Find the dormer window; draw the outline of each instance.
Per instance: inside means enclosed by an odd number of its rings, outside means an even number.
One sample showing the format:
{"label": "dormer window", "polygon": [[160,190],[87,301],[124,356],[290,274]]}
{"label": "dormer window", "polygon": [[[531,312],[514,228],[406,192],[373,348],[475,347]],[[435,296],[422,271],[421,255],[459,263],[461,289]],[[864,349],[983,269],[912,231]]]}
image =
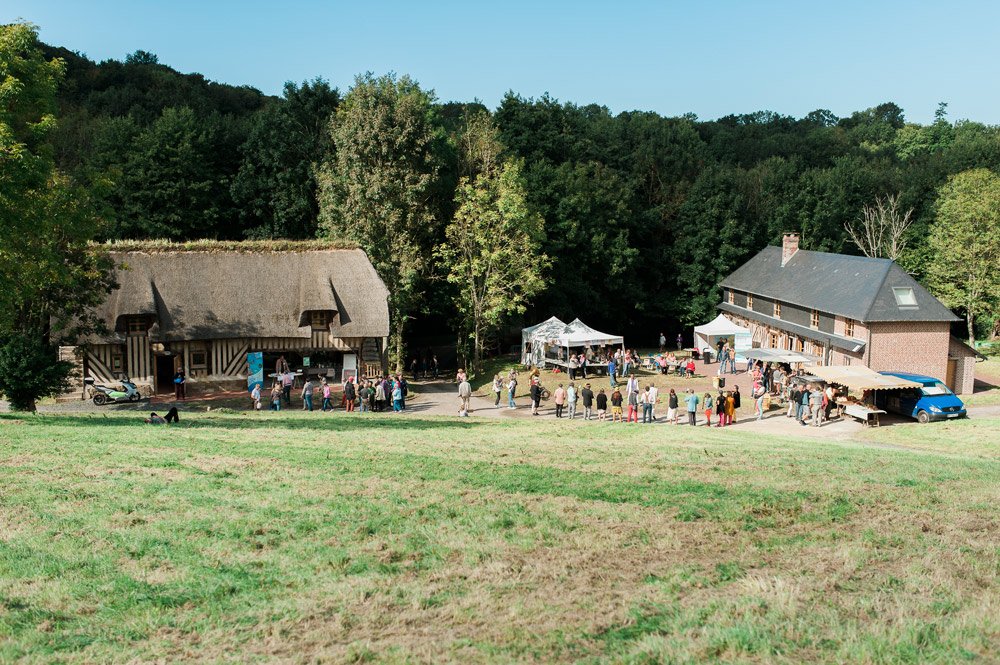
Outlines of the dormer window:
{"label": "dormer window", "polygon": [[329,321],[328,312],[324,311],[312,311],[310,316],[311,326],[314,329],[326,329],[329,325]]}
{"label": "dormer window", "polygon": [[728,293],[729,303],[730,304],[734,304],[735,302],[735,294],[734,292],[731,288]]}
{"label": "dormer window", "polygon": [[774,303],[773,317],[780,319],[781,317],[781,303],[776,301]]}
{"label": "dormer window", "polygon": [[142,334],[146,332],[147,326],[146,318],[142,316],[129,316],[127,325],[129,334]]}
{"label": "dormer window", "polygon": [[752,294],[748,294],[747,305],[747,309],[752,310],[753,308],[753,296]]}
{"label": "dormer window", "polygon": [[898,306],[901,307],[917,307],[917,303],[915,297],[912,287],[893,287],[893,293]]}
{"label": "dormer window", "polygon": [[855,333],[855,320],[848,318],[845,321],[845,336],[848,337],[853,338]]}

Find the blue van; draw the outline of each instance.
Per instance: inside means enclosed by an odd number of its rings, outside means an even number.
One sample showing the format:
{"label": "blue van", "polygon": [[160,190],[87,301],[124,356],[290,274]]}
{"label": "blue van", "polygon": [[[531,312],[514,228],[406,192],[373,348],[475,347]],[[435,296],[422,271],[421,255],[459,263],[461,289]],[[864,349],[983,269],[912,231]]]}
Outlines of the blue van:
{"label": "blue van", "polygon": [[922,388],[883,391],[876,391],[876,404],[883,410],[915,418],[921,423],[966,417],[967,413],[962,402],[943,382],[928,376],[901,372],[880,372],[880,374],[897,377],[920,383]]}

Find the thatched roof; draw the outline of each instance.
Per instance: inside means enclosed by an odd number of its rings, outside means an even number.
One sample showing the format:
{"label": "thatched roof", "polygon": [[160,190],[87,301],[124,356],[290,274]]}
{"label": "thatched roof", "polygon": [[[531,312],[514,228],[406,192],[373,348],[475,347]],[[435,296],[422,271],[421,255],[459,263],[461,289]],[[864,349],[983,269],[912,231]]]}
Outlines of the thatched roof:
{"label": "thatched roof", "polygon": [[120,288],[111,293],[98,311],[112,334],[99,341],[123,342],[129,316],[146,315],[154,321],[149,337],[155,342],[255,337],[310,338],[311,330],[307,312],[318,310],[338,313],[331,330],[335,337],[381,337],[389,334],[387,291],[364,252],[358,249],[309,249],[302,251],[248,251],[237,248],[187,248],[172,250],[168,246],[142,251],[111,251],[111,257],[124,267],[116,272]]}

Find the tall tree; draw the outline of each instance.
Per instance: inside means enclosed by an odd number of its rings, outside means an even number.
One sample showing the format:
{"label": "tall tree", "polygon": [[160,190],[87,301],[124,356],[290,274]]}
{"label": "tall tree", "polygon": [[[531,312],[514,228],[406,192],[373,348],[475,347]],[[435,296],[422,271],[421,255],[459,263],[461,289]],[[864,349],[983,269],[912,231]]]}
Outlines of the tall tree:
{"label": "tall tree", "polygon": [[444,135],[435,112],[433,92],[420,90],[419,84],[406,76],[397,79],[394,73],[378,77],[368,73],[357,78],[330,123],[335,154],[324,162],[319,175],[320,230],[330,236],[354,241],[365,251],[388,290],[391,322],[390,360],[400,369],[405,361],[404,330],[419,299],[418,280],[428,267],[431,242],[438,224],[433,197],[437,191]]}
{"label": "tall tree", "polygon": [[907,232],[912,223],[913,208],[901,213],[899,195],[889,195],[885,197],[877,197],[875,204],[864,204],[860,219],[845,224],[848,235],[865,256],[877,258],[886,258],[896,261],[900,259],[907,246]]}
{"label": "tall tree", "polygon": [[36,398],[61,391],[71,366],[56,360],[54,340],[70,340],[92,321],[87,315],[89,308],[101,302],[112,286],[111,265],[105,255],[87,244],[100,226],[92,193],[78,187],[54,169],[51,146],[47,143],[48,134],[55,125],[55,90],[63,74],[60,60],[45,61],[39,50],[35,28],[22,22],[0,27],[0,223],[0,365],[0,389],[15,407],[33,411]]}
{"label": "tall tree", "polygon": [[1000,176],[986,169],[974,169],[954,176],[941,188],[937,205],[938,220],[932,229],[928,244],[932,251],[927,271],[927,279],[931,287],[946,305],[962,310],[965,314],[970,346],[975,344],[975,319],[986,307],[995,306],[1000,292]]}
{"label": "tall tree", "polygon": [[301,239],[315,236],[318,229],[319,212],[315,171],[319,163],[327,158],[332,146],[328,129],[331,114],[335,111],[340,99],[339,91],[321,78],[300,85],[290,82],[285,83],[284,96],[255,117],[247,139],[241,148],[243,159],[231,189],[234,202],[239,209],[244,234],[254,237],[287,238]]}
{"label": "tall tree", "polygon": [[472,121],[463,136],[462,162],[469,175],[462,178],[456,193],[457,210],[452,221],[446,228],[446,242],[437,248],[436,254],[447,271],[447,280],[456,287],[456,304],[461,329],[472,337],[474,372],[481,372],[485,337],[490,332],[497,331],[509,315],[525,312],[527,301],[544,287],[542,274],[548,260],[540,251],[541,219],[529,210],[519,162],[501,161],[502,146],[496,128],[487,116],[480,116]]}

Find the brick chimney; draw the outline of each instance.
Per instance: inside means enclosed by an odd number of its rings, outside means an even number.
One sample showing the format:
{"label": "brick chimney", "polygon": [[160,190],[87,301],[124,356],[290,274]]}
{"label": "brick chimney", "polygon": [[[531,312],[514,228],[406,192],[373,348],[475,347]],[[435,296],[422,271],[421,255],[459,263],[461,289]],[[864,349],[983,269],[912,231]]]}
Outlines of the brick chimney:
{"label": "brick chimney", "polygon": [[783,236],[782,253],[782,258],[781,265],[784,266],[788,261],[799,249],[799,235],[794,233],[788,233]]}

